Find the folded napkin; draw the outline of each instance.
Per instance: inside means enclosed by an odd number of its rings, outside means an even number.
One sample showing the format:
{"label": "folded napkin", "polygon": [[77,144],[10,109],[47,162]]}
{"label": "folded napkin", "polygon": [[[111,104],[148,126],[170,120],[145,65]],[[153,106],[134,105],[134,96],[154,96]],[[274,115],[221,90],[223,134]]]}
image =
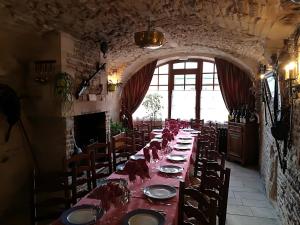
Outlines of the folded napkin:
{"label": "folded napkin", "polygon": [[161,149],[161,143],[157,141],[151,141],[150,144],[150,149],[154,149],[152,148],[154,147],[159,150]]}
{"label": "folded napkin", "polygon": [[174,140],[174,136],[171,132],[167,132],[163,134],[162,137],[163,140],[167,140],[170,141]]}
{"label": "folded napkin", "polygon": [[150,149],[148,147],[144,147],[143,150],[144,156],[146,160],[146,161],[150,162]]}
{"label": "folded napkin", "polygon": [[154,146],[152,149],[152,156],[154,160],[159,160],[158,151],[158,149]]}
{"label": "folded napkin", "polygon": [[169,141],[167,140],[169,139],[163,139],[162,142],[162,148],[166,148],[167,145]]}
{"label": "folded napkin", "polygon": [[170,131],[169,129],[165,128],[164,128],[162,132],[162,134],[167,133],[171,132]]}
{"label": "folded napkin", "polygon": [[136,174],[142,178],[142,179],[146,178],[150,178],[149,172],[149,168],[147,164],[145,159],[139,159],[137,160],[136,161],[137,166],[137,170]]}
{"label": "folded napkin", "polygon": [[146,163],[146,160],[144,159],[139,159],[137,160],[129,160],[125,165],[124,170],[123,168],[124,173],[129,175],[129,180],[131,181],[135,180],[137,175],[141,177],[143,179],[147,177],[148,178],[150,178],[149,171],[149,169]]}
{"label": "folded napkin", "polygon": [[103,208],[107,211],[110,208],[111,204],[119,205],[120,203],[120,198],[123,196],[127,196],[129,195],[129,191],[128,188],[118,183],[110,182],[107,183],[107,184],[97,187],[92,193],[88,195],[88,198],[98,199],[101,200],[101,204]]}

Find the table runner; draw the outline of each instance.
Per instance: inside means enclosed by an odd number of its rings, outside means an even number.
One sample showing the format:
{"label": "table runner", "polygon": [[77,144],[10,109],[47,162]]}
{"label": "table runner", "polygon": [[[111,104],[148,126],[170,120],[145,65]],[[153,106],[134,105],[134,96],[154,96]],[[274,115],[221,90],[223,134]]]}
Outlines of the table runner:
{"label": "table runner", "polygon": [[[176,139],[181,136],[188,135],[187,133],[180,131],[175,140],[170,143],[170,147],[174,150],[170,154],[181,154],[186,156],[186,161],[179,163],[175,163],[168,160],[165,155],[157,162],[148,163],[150,175],[150,179],[146,179],[142,180],[138,175],[136,180],[132,182],[129,181],[128,175],[122,175],[115,172],[108,177],[108,179],[118,178],[122,178],[128,181],[128,187],[130,191],[130,196],[129,203],[123,205],[113,206],[104,214],[102,218],[97,221],[96,225],[120,225],[123,217],[129,212],[138,208],[144,209],[163,210],[165,214],[165,225],[177,225],[177,214],[179,198],[179,188],[180,180],[183,180],[189,184],[189,172],[195,151],[196,151],[196,143],[193,137],[191,148],[190,150],[184,151],[174,149],[174,145],[176,144]],[[177,192],[176,196],[168,200],[157,201],[148,199],[143,193],[143,188],[154,184],[163,184],[173,186],[176,188]],[[183,167],[183,171],[181,174],[177,174],[173,176],[165,175],[158,171],[158,167],[163,165],[175,165]],[[94,205],[99,203],[100,200],[88,198],[87,195],[79,201],[76,205],[84,205],[89,204]],[[62,225],[61,220],[56,220],[52,225]],[[136,154],[143,154],[142,150]],[[96,187],[92,192],[96,190]]]}

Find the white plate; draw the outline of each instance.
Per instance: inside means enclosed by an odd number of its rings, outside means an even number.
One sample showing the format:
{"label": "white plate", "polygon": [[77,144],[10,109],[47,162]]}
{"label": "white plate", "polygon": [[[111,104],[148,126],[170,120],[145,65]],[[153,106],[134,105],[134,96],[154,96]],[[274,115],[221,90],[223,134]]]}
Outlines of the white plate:
{"label": "white plate", "polygon": [[180,139],[176,140],[176,143],[179,144],[192,144],[192,141],[190,140],[181,140]]}
{"label": "white plate", "polygon": [[164,165],[159,167],[159,171],[163,173],[172,174],[181,173],[183,170],[183,168],[178,166],[172,165]]}
{"label": "white plate", "polygon": [[182,130],[186,132],[191,132],[196,131],[194,129],[186,128],[184,129]]}
{"label": "white plate", "polygon": [[161,134],[157,134],[157,136],[156,134],[154,138],[157,139],[162,139],[162,135]]}
{"label": "white plate", "polygon": [[180,136],[182,137],[178,137],[178,139],[185,140],[192,140],[192,137],[188,136]]}
{"label": "white plate", "polygon": [[76,206],[72,208],[69,209],[62,214],[60,220],[66,225],[90,225],[95,224],[95,220],[99,219],[103,215],[103,211],[100,209],[96,209],[95,206],[91,205],[82,205],[80,206]]}
{"label": "white plate", "polygon": [[195,131],[191,132],[192,135],[197,135],[201,133],[200,131],[193,130]]}
{"label": "white plate", "polygon": [[134,210],[125,215],[122,220],[121,225],[162,225],[165,223],[165,219],[163,215],[156,211],[147,209],[137,209],[135,210]]}
{"label": "white plate", "polygon": [[159,139],[155,138],[150,141],[152,142],[153,141],[162,142],[162,139]]}
{"label": "white plate", "polygon": [[145,159],[144,155],[142,154],[135,154],[137,155],[132,155],[131,154],[130,159],[135,160],[141,159]]}
{"label": "white plate", "polygon": [[180,150],[189,150],[193,147],[190,145],[182,144],[184,145],[180,144],[176,144],[174,147],[175,149]]}
{"label": "white plate", "polygon": [[177,162],[181,162],[186,160],[186,157],[184,155],[176,154],[170,154],[172,155],[168,155],[167,158],[168,160]]}
{"label": "white plate", "polygon": [[153,132],[158,133],[160,133],[164,130],[162,129],[153,129]]}
{"label": "white plate", "polygon": [[175,187],[167,185],[163,185],[157,184],[159,185],[151,185],[144,188],[144,194],[148,197],[155,199],[168,199],[173,197],[176,196],[176,191]]}

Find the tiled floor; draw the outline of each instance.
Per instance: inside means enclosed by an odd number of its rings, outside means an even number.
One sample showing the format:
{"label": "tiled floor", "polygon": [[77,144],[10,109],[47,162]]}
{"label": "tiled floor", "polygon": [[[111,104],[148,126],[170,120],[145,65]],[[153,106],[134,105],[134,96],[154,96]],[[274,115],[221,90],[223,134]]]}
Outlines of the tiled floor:
{"label": "tiled floor", "polygon": [[231,168],[231,174],[229,192],[226,225],[281,225],[276,212],[273,207],[269,201],[266,197],[262,181],[259,174],[256,170],[243,167],[238,164],[230,162],[226,162],[227,167]]}

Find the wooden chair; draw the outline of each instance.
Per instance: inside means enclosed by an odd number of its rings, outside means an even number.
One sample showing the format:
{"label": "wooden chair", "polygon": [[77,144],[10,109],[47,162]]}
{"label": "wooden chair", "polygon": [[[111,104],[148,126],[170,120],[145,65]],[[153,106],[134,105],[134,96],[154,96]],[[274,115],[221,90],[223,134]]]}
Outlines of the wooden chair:
{"label": "wooden chair", "polygon": [[229,187],[230,177],[230,170],[229,168],[223,169],[219,164],[215,163],[210,163],[204,162],[203,167],[203,169],[201,177],[201,183],[199,189],[200,191],[208,196],[217,200],[217,215],[219,219],[219,225],[225,225],[226,221],[226,217],[228,198]]}
{"label": "wooden chair", "polygon": [[144,131],[134,130],[130,130],[126,131],[126,133],[127,138],[128,137],[132,137],[133,139],[133,140],[135,151],[138,151],[142,149],[145,145],[145,138]]}
{"label": "wooden chair", "polygon": [[144,140],[145,142],[149,142],[150,140],[150,134],[152,130],[152,128],[150,124],[144,122],[138,125],[138,131],[143,132],[144,134]]}
{"label": "wooden chair", "polygon": [[199,130],[201,130],[202,126],[203,128],[204,123],[204,119],[200,120],[201,119],[191,119],[190,121],[190,125],[192,129]]}
{"label": "wooden chair", "polygon": [[84,150],[89,154],[90,154],[91,159],[92,173],[92,180],[93,188],[97,187],[97,181],[100,179],[107,177],[111,174],[113,170],[112,161],[112,157],[111,144],[109,143],[96,143],[91,145],[90,145]]}
{"label": "wooden chair", "polygon": [[[178,225],[190,225],[194,224],[209,225],[216,225],[216,200],[207,196],[198,190],[189,187],[185,189],[185,183],[181,181],[180,183],[179,196],[178,219]],[[195,206],[189,202],[191,201],[197,205]],[[189,199],[188,201],[184,201],[187,196]]]}
{"label": "wooden chair", "polygon": [[30,189],[31,196],[30,197],[30,212],[31,224],[35,225],[41,222],[50,222],[59,217],[62,212],[70,207],[71,203],[71,196],[69,187],[67,181],[67,175],[62,172],[49,173],[37,174],[35,170],[33,170],[30,178],[31,182]]}
{"label": "wooden chair", "polygon": [[129,160],[130,156],[136,153],[135,145],[134,142],[134,138],[131,136],[126,136],[126,133],[124,132],[120,134],[112,137],[112,144],[113,164],[113,169],[116,170],[117,166],[123,164],[128,160]]}
{"label": "wooden chair", "polygon": [[88,153],[81,153],[77,155],[73,155],[70,159],[65,160],[64,163],[66,173],[71,174],[72,174],[72,179],[68,181],[70,184],[72,191],[72,204],[76,204],[78,200],[84,196],[89,192],[92,190],[92,168],[91,155]]}

